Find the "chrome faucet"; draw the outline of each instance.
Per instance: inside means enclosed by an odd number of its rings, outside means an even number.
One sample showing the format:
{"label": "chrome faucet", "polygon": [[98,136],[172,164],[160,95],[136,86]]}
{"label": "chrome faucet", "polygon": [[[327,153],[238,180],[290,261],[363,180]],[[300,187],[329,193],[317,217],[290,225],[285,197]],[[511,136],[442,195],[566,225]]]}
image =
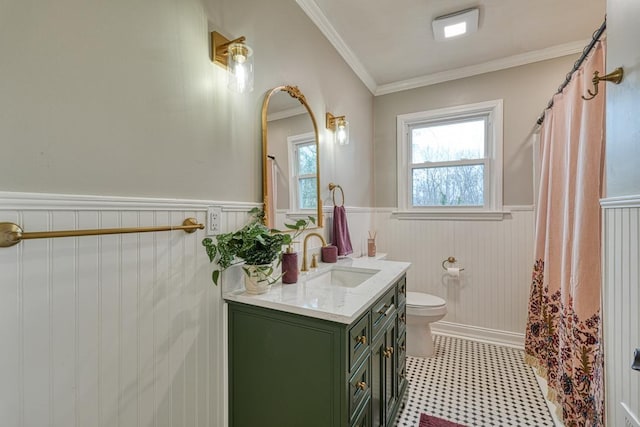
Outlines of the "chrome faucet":
{"label": "chrome faucet", "polygon": [[[301,269],[300,272],[305,272],[309,270],[307,267],[307,242],[310,237],[314,236],[318,237],[321,241],[322,242],[322,246],[326,246],[326,242],[322,235],[318,233],[313,232],[306,235],[303,242],[303,257]],[[315,266],[317,267],[317,263]]]}

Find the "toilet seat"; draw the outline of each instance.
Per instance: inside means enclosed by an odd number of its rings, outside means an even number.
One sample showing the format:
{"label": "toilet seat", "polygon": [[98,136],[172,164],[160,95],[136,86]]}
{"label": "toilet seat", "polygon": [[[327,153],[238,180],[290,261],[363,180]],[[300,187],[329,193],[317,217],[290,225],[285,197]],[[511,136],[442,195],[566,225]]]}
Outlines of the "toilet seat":
{"label": "toilet seat", "polygon": [[429,294],[417,292],[407,292],[407,296],[406,303],[407,307],[421,308],[422,307],[441,307],[446,305],[446,301],[443,299],[437,296]]}
{"label": "toilet seat", "polygon": [[436,316],[440,317],[445,315],[447,311],[446,302],[445,300],[437,296],[418,292],[407,292],[407,299],[406,301],[407,313],[414,316],[427,317],[431,317]]}

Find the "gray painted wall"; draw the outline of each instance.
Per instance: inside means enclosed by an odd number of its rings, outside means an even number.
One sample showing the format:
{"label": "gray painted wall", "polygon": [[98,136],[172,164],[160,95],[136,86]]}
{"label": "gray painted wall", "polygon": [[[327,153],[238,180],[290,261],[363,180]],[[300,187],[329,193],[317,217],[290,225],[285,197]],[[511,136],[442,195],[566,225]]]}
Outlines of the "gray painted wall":
{"label": "gray painted wall", "polygon": [[607,73],[618,67],[624,67],[624,77],[621,84],[601,83],[599,88],[607,90],[606,118],[606,197],[635,196],[640,195],[640,169],[637,164],[640,157],[640,121],[638,117],[638,101],[640,94],[640,51],[637,47],[640,30],[637,19],[640,15],[640,5],[637,1],[625,0],[613,1],[609,0],[607,4],[607,52],[606,57]]}
{"label": "gray painted wall", "polygon": [[[372,96],[293,0],[254,1],[250,0],[158,0],[90,2],[80,0],[46,1],[6,0],[0,3],[0,49],[4,59],[0,65],[0,138],[3,150],[0,160],[0,190],[13,191],[205,199],[261,202],[261,152],[260,113],[263,97],[269,88],[283,84],[299,85],[321,124],[326,109],[350,118],[352,144],[340,150],[322,140],[323,184],[333,181],[343,184],[354,205],[372,206]],[[244,35],[255,50],[255,91],[240,96],[226,90],[223,70],[210,61],[208,32],[215,29],[230,37]]]}
{"label": "gray painted wall", "polygon": [[536,120],[577,58],[577,54],[555,59],[439,84],[376,97],[374,101],[374,162],[376,195],[375,207],[397,207],[396,126],[396,115],[498,99],[504,99],[504,139],[503,143],[504,175],[503,204],[508,205],[533,205],[533,162],[530,136]]}

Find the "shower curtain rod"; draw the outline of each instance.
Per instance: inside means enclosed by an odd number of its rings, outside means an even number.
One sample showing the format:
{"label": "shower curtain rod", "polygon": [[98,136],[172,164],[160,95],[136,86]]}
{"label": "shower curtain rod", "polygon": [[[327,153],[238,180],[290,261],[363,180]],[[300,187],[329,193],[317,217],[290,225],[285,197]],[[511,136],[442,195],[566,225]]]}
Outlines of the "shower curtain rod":
{"label": "shower curtain rod", "polygon": [[[606,29],[606,16],[605,19],[601,26],[593,33],[591,42],[584,49],[582,54],[579,59],[575,62],[573,67],[570,72],[566,76],[565,81],[560,85],[556,93],[557,94],[561,93],[570,81],[573,75],[579,68],[586,58],[590,52],[595,46]],[[553,96],[548,104],[546,109],[541,114],[537,120],[537,125],[542,125],[545,117],[545,111],[553,106]]]}

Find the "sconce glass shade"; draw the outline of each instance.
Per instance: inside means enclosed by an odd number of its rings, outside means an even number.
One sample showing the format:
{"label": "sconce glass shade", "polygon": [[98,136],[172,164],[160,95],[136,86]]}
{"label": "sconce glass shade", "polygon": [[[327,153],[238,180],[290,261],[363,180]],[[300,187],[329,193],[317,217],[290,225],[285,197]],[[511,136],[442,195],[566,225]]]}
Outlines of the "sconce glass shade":
{"label": "sconce glass shade", "polygon": [[340,145],[345,145],[349,144],[349,122],[342,118],[336,120],[335,138],[335,142]]}
{"label": "sconce glass shade", "polygon": [[236,92],[242,93],[253,91],[254,77],[253,51],[250,47],[243,43],[234,43],[228,46],[228,88]]}

